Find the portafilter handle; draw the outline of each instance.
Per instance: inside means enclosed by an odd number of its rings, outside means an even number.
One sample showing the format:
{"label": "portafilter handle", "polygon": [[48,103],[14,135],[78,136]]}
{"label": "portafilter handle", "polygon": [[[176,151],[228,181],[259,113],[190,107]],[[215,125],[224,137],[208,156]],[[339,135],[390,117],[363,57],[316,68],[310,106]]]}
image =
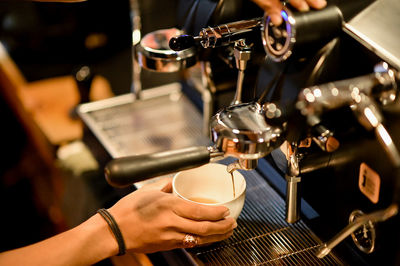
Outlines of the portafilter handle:
{"label": "portafilter handle", "polygon": [[212,158],[219,157],[224,154],[211,147],[201,146],[196,146],[177,150],[147,154],[123,157],[114,159],[109,162],[104,169],[107,182],[114,187],[126,187],[135,183],[154,177],[189,169],[209,163]]}

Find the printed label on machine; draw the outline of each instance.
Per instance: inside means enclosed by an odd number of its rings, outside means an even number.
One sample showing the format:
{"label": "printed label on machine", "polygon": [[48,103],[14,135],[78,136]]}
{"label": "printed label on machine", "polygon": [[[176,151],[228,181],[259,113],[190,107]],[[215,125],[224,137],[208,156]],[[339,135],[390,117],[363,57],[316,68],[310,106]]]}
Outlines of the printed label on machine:
{"label": "printed label on machine", "polygon": [[360,167],[359,178],[359,187],[361,192],[372,202],[376,204],[378,202],[379,198],[380,185],[381,181],[379,174],[377,173],[366,164],[365,163],[361,163]]}

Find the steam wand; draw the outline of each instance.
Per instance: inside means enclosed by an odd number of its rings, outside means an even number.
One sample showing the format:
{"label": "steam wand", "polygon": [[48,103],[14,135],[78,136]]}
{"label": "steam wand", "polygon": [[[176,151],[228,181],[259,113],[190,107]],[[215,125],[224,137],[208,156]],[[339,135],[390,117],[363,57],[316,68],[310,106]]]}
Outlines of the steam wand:
{"label": "steam wand", "polygon": [[[391,137],[382,123],[382,118],[380,113],[370,97],[360,94],[360,103],[353,105],[353,110],[356,114],[360,122],[365,128],[369,129],[373,128],[376,136],[378,140],[386,152],[392,164],[399,173],[400,166],[400,155],[398,150],[394,144]],[[368,223],[385,221],[393,216],[397,215],[399,207],[396,199],[387,209],[386,209],[358,217],[333,238],[321,247],[316,254],[318,258],[322,258],[328,254],[335,246],[348,236],[356,231],[360,227]],[[399,183],[400,176],[396,176],[395,182]]]}
{"label": "steam wand", "polygon": [[[307,118],[307,122],[314,130],[317,136],[313,138],[321,149],[328,152],[332,152],[338,148],[338,143],[333,136],[331,131],[319,123],[321,122],[320,115],[326,110],[333,110],[347,105],[352,107],[362,125],[368,129],[374,128],[378,139],[391,159],[393,164],[396,168],[400,169],[400,156],[390,137],[385,128],[381,123],[382,117],[372,99],[369,95],[374,95],[378,94],[382,103],[387,104],[396,100],[397,94],[397,86],[398,74],[389,68],[386,62],[375,66],[375,73],[351,79],[339,81],[331,83],[323,84],[303,89],[299,95],[299,99],[295,107]],[[301,172],[300,165],[301,154],[298,154],[298,150],[296,144],[291,143],[289,147],[288,171],[286,175],[287,186],[286,209],[286,221],[290,223],[297,222],[300,216],[300,193],[299,186],[301,181],[300,172]]]}
{"label": "steam wand", "polygon": [[[357,78],[313,87],[304,89],[301,94],[300,100],[297,105],[303,115],[305,115],[309,124],[313,126],[319,123],[319,115],[326,109],[331,110],[348,104],[355,114],[361,125],[368,130],[373,129],[378,140],[384,149],[397,173],[400,172],[400,154],[390,135],[382,123],[382,116],[376,103],[371,96],[377,93],[382,104],[387,104],[395,101],[397,97],[397,85],[399,78],[399,74],[388,68],[387,64],[383,63],[374,68],[377,73]],[[373,222],[384,221],[394,216],[398,213],[399,203],[398,196],[395,190],[393,202],[387,209],[375,212],[368,215],[363,215],[358,217],[332,239],[323,245],[316,254],[318,258],[322,258],[328,254],[334,247],[360,227],[368,223]],[[396,189],[398,189],[400,182],[400,175],[395,176]]]}
{"label": "steam wand", "polygon": [[328,242],[323,244],[316,254],[317,257],[321,259],[322,258],[329,254],[332,249],[343,240],[350,235],[359,228],[364,225],[370,222],[382,222],[398,214],[398,208],[397,204],[391,204],[387,209],[381,210],[368,214],[366,214],[356,218],[354,221],[347,226]]}

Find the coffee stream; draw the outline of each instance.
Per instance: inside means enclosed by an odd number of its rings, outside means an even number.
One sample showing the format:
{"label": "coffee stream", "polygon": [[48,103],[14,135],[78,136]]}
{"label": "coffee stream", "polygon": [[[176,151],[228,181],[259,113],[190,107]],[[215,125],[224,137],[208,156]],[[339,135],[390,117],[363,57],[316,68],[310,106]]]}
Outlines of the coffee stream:
{"label": "coffee stream", "polygon": [[235,171],[232,171],[231,173],[230,171],[232,183],[233,193],[233,197],[234,199],[236,195],[234,194],[236,194],[235,191],[235,185],[233,172]]}
{"label": "coffee stream", "polygon": [[[201,203],[209,204],[213,204],[218,203],[218,202],[212,199],[205,198],[199,197],[192,197],[187,199],[189,199],[189,200]],[[233,198],[235,198],[236,197],[235,186],[234,176],[233,173],[235,171],[231,171],[233,172],[230,172],[232,184],[233,194]]]}

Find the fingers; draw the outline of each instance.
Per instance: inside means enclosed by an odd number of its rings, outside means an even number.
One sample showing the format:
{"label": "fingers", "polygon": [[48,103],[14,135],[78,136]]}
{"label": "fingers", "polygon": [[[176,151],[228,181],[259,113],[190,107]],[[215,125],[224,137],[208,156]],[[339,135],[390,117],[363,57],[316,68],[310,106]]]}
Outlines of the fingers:
{"label": "fingers", "polygon": [[280,13],[283,7],[280,1],[278,0],[253,0],[254,4],[255,3],[267,13],[270,17],[273,24],[278,26],[279,25],[282,23],[282,18]]}
{"label": "fingers", "polygon": [[220,220],[229,215],[229,209],[224,206],[211,206],[198,204],[184,200],[180,198],[176,197],[172,203],[173,204],[173,209],[174,213],[181,217],[193,220],[200,221],[216,221]]}
{"label": "fingers", "polygon": [[277,26],[281,25],[282,21],[282,16],[281,18],[280,10],[279,12],[271,11],[270,16],[269,14],[272,23],[276,26]]}
{"label": "fingers", "polygon": [[326,6],[327,4],[328,3],[324,0],[290,0],[290,4],[294,7],[300,11],[309,11],[310,9],[310,5],[312,8],[319,9],[320,9]]}
{"label": "fingers", "polygon": [[300,11],[305,12],[305,11],[309,11],[310,8],[309,7],[308,2],[307,4],[306,0],[290,0],[290,4],[295,8]]}
{"label": "fingers", "polygon": [[141,191],[158,190],[169,193],[172,192],[172,178],[163,178],[151,183],[149,183],[140,188]]}
{"label": "fingers", "polygon": [[206,244],[208,244],[224,240],[228,238],[233,235],[233,230],[224,234],[220,234],[207,236],[197,236],[198,238],[198,245],[200,246]]}
{"label": "fingers", "polygon": [[[228,238],[233,235],[233,230],[230,231],[223,234],[218,234],[214,235],[204,236],[193,235],[197,240],[197,245],[195,246],[200,246],[224,240]],[[170,241],[175,243],[173,248],[186,248],[183,242],[184,236],[185,238],[186,233],[175,233],[177,234],[173,234],[169,235],[175,239]]]}
{"label": "fingers", "polygon": [[[279,26],[282,22],[282,18],[280,13],[283,7],[280,1],[278,0],[251,0],[255,3],[267,13],[270,17],[271,21],[274,25]],[[327,4],[326,0],[290,0],[290,4],[295,8],[300,11],[309,11],[311,7],[316,9],[320,9],[325,7]]]}
{"label": "fingers", "polygon": [[316,9],[320,9],[324,8],[327,4],[326,0],[307,0],[308,5]]}
{"label": "fingers", "polygon": [[212,222],[208,221],[195,221],[183,218],[176,221],[176,230],[179,231],[193,234],[201,236],[207,236],[219,234],[225,234],[230,231],[231,231],[237,227],[236,221],[231,216],[222,220]]}

